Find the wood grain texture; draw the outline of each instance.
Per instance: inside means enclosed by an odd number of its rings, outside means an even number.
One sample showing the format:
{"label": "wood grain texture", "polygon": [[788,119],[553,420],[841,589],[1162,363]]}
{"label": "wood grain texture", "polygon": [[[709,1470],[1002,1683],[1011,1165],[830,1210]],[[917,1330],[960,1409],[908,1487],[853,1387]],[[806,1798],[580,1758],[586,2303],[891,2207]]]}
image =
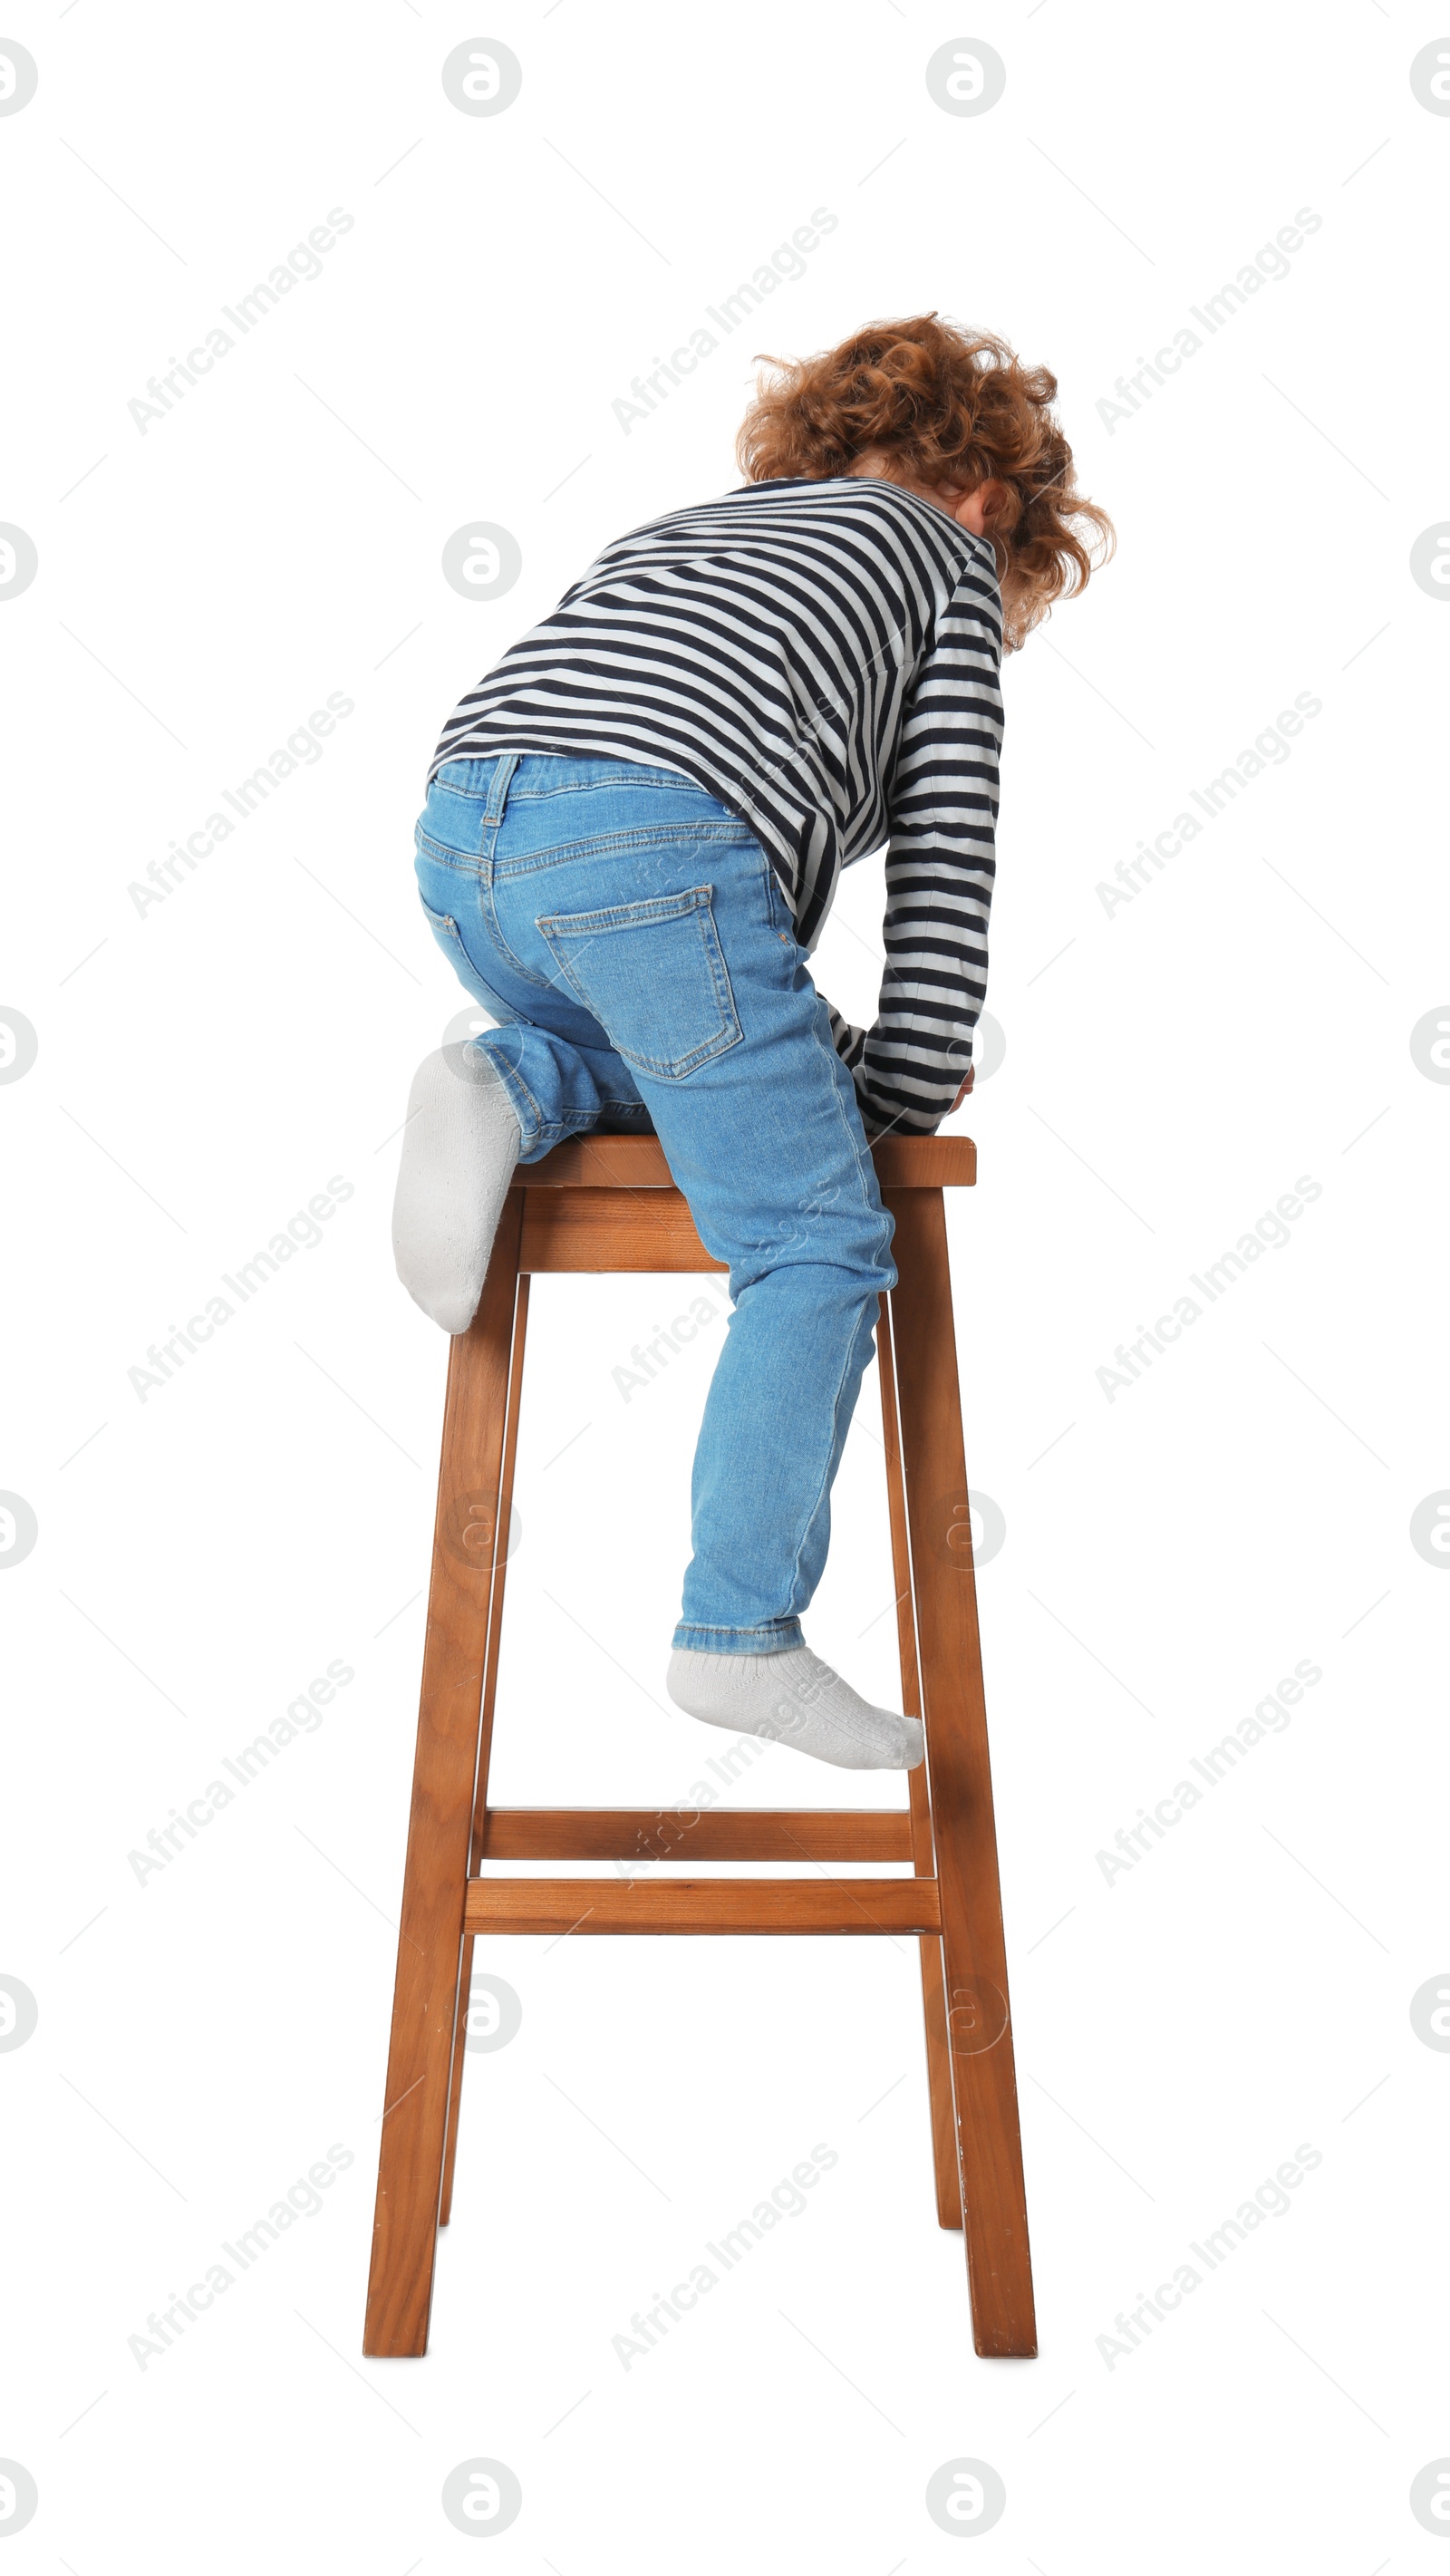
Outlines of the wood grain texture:
{"label": "wood grain texture", "polygon": [[481,1856],[489,1860],[634,1860],[638,1862],[803,1861],[888,1863],[912,1857],[911,1820],[907,1811],[858,1810],[567,1810],[490,1808],[486,1815]]}
{"label": "wood grain texture", "polygon": [[478,1313],[469,1332],[451,1341],[420,1707],[363,2350],[373,2356],[419,2355],[427,2345],[470,1843],[513,1320],[521,1208],[512,1194],[501,1220]]}
{"label": "wood grain texture", "polygon": [[[469,1866],[471,1876],[479,1863],[487,1804],[488,1778],[497,1683],[527,1331],[529,1280],[525,1275],[517,1280],[501,1481],[492,1545],[493,1579],[488,1622]],[[474,1946],[472,1936],[464,1936],[454,2034],[439,2226],[450,2222]]]}
{"label": "wood grain texture", "polygon": [[[560,1145],[534,1164],[520,1167],[514,1191],[525,1202],[519,1266],[526,1272],[722,1272],[728,1266],[709,1255],[700,1239],[684,1195],[674,1187],[662,1147],[654,1138],[584,1137]],[[970,1138],[884,1138],[872,1149],[880,1186],[914,1191],[975,1182],[977,1149]]]}
{"label": "wood grain texture", "polygon": [[[964,2219],[945,1997],[943,1955],[940,1940],[926,1936],[919,1944],[928,2077],[934,2180],[939,2224],[946,2230],[961,2230]],[[903,1711],[920,1718],[921,1698],[889,1297],[881,1296],[877,1336],[889,1521],[896,1605]],[[908,1776],[912,1849],[916,1868],[922,1875],[936,1875],[933,1826],[926,1768],[923,1764]]]}
{"label": "wood grain texture", "polygon": [[670,1187],[636,1191],[585,1186],[535,1188],[532,1184],[510,1195],[522,1199],[524,1209],[520,1261],[525,1272],[723,1272],[728,1265],[712,1258],[701,1242],[684,1196]]}
{"label": "wood grain texture", "polygon": [[876,1935],[938,1930],[937,1883],[923,1878],[771,1880],[656,1878],[641,1882],[572,1877],[557,1880],[482,1878],[469,1881],[464,1919],[470,1932],[585,1936],[623,1934],[805,1934]]}
{"label": "wood grain texture", "polygon": [[976,2350],[987,2357],[1028,2357],[1036,2352],[1036,2333],[1002,1916],[944,1208],[940,1195],[905,1192],[888,1196],[897,1227],[893,1250],[901,1277],[890,1295],[937,1874],[940,1894],[948,2024]]}
{"label": "wood grain texture", "polygon": [[[672,1177],[661,1144],[653,1137],[586,1136],[561,1143],[535,1163],[520,1168],[520,1187],[601,1187],[642,1190],[672,1187]],[[974,1184],[976,1177],[975,1141],[964,1136],[889,1137],[878,1140],[871,1149],[881,1188],[937,1188]]]}

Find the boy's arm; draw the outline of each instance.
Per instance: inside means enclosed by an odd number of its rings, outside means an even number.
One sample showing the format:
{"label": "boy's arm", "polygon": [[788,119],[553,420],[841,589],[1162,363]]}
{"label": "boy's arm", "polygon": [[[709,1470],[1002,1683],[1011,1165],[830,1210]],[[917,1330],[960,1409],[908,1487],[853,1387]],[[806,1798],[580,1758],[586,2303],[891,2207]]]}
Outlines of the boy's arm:
{"label": "boy's arm", "polygon": [[867,1032],[830,1013],[837,1050],[850,1069],[868,1132],[933,1133],[955,1104],[971,1063],[972,1035],[985,994],[1002,716],[1000,688],[1000,602],[989,548],[982,544],[964,571],[917,672],[905,715],[889,793],[891,834],[886,861],[885,968],[875,1024]]}

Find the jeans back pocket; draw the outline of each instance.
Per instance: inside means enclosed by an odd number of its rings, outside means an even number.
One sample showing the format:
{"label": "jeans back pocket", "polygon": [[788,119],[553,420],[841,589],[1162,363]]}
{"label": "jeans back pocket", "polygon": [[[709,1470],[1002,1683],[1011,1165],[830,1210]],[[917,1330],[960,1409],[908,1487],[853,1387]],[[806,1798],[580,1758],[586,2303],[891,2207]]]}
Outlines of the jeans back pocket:
{"label": "jeans back pocket", "polygon": [[705,884],[674,895],[582,913],[541,916],[536,924],[568,985],[603,1028],[619,1055],[640,1071],[664,1079],[680,1079],[741,1040],[742,1032],[712,910],[713,887]]}

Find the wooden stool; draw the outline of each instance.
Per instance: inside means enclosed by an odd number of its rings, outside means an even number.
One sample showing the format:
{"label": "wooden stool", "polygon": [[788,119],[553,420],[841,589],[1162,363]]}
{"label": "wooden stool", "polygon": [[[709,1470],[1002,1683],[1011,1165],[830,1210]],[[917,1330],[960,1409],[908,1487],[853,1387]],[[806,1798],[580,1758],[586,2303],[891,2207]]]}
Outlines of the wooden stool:
{"label": "wooden stool", "polygon": [[943,2228],[964,2228],[976,2351],[985,2356],[1031,2356],[1037,2349],[942,1187],[975,1181],[975,1146],[965,1138],[884,1139],[873,1150],[883,1197],[894,1215],[899,1285],[882,1302],[877,1340],[904,1710],[925,1720],[927,1762],[909,1774],[910,1811],[711,1810],[690,1827],[690,1851],[701,1861],[913,1862],[914,1876],[752,1879],[479,1876],[481,1861],[637,1859],[659,1819],[646,1811],[493,1809],[487,1791],[530,1282],[534,1272],[715,1271],[655,1139],[594,1137],[568,1142],[521,1171],[507,1199],[477,1317],[451,1347],[364,2347],[369,2356],[418,2356],[426,2350],[437,2230],[449,2218],[473,1943],[478,1934],[919,1934],[938,2217]]}

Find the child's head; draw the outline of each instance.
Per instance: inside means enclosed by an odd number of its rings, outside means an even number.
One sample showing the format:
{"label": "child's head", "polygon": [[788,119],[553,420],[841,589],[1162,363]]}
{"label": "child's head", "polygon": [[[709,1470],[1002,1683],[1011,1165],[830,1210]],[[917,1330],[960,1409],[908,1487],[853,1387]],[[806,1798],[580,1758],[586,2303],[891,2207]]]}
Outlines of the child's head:
{"label": "child's head", "polygon": [[931,315],[869,326],[832,350],[798,361],[771,359],[737,437],[737,459],[748,480],[845,477],[867,471],[929,493],[992,542],[1002,594],[1006,646],[1015,650],[1058,598],[1079,590],[1113,546],[1113,529],[1105,513],[1075,491],[1071,450],[1051,410],[1058,384],[1047,368],[1025,368],[1004,340],[986,333],[961,331]]}

